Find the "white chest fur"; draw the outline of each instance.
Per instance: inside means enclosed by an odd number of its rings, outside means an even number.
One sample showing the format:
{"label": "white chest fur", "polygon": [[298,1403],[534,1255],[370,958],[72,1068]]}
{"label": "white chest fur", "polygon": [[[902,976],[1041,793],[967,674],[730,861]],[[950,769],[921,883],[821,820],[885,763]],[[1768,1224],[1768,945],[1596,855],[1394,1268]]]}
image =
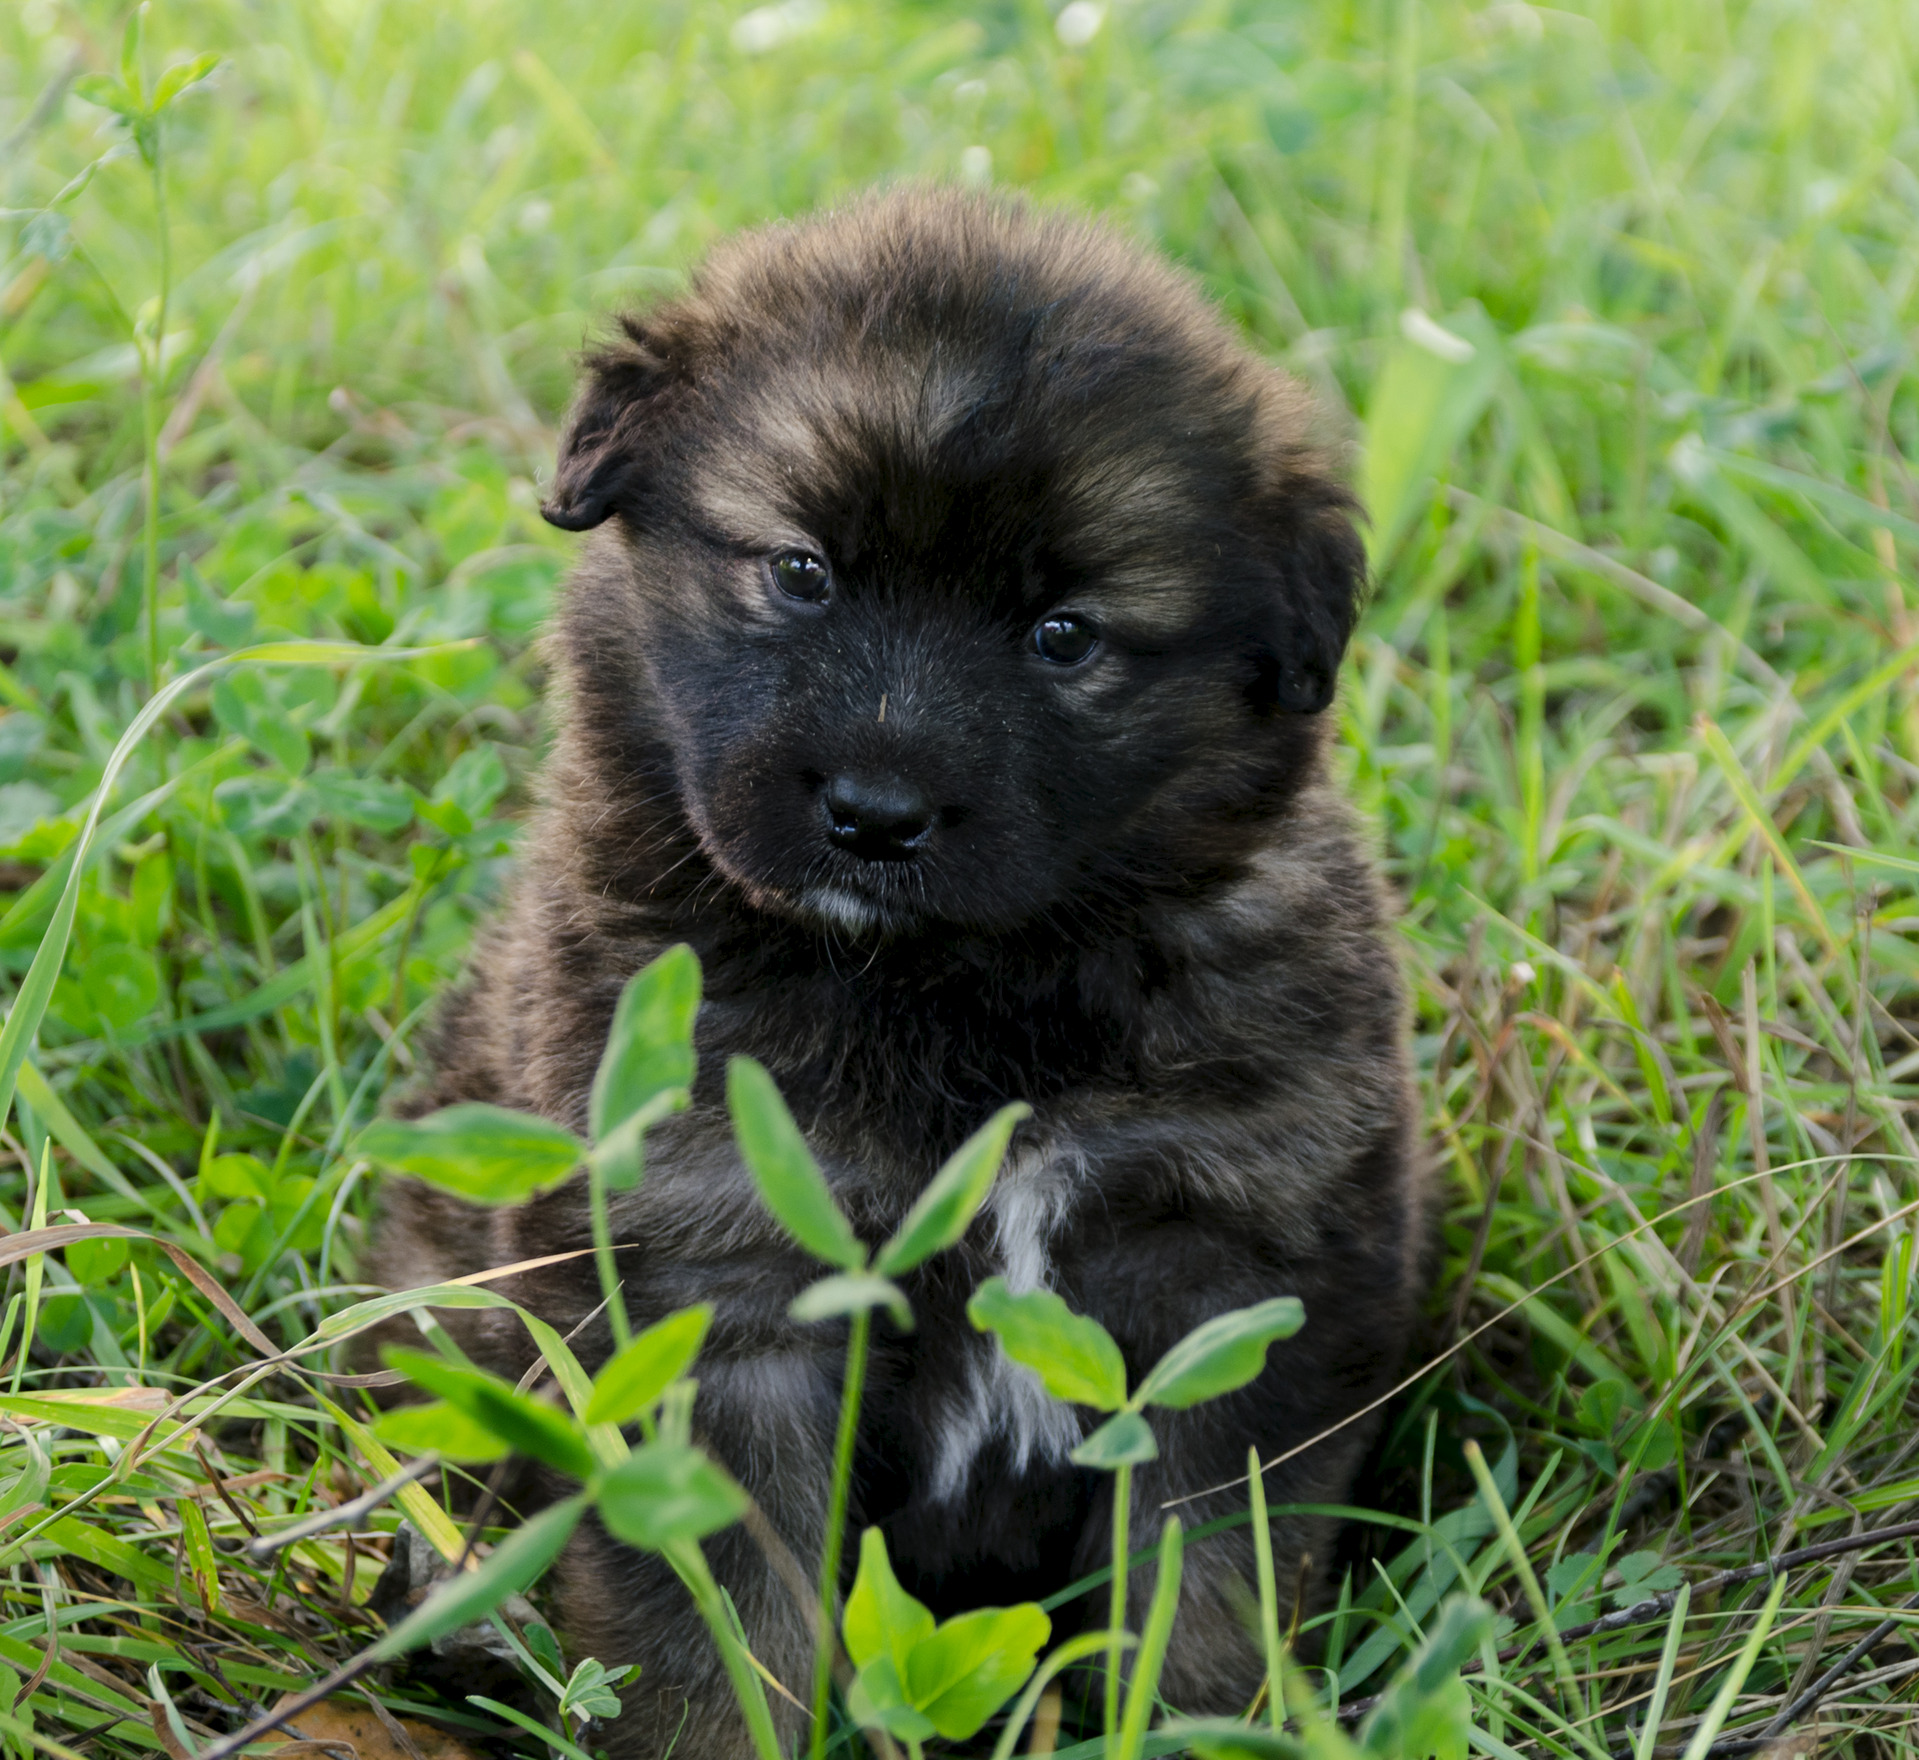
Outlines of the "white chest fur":
{"label": "white chest fur", "polygon": [[[1034,1461],[1062,1462],[1083,1436],[1075,1410],[1048,1394],[1036,1373],[1007,1359],[995,1338],[980,1336],[974,1341],[964,1383],[953,1390],[941,1411],[930,1493],[936,1500],[951,1501],[964,1491],[974,1460],[993,1437],[1005,1439],[1017,1473]],[[1074,1156],[1056,1150],[1015,1153],[1003,1170],[986,1207],[1000,1274],[1015,1293],[1051,1285],[1050,1240],[1069,1202],[1077,1166]]]}

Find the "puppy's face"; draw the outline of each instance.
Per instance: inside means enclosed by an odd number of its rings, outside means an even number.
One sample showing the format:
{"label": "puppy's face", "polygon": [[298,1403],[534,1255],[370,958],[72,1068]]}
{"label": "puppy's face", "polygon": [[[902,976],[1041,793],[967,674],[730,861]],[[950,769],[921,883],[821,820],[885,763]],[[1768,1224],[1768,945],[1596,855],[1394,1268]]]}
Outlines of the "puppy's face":
{"label": "puppy's face", "polygon": [[758,236],[713,267],[688,301],[629,329],[632,345],[600,356],[565,445],[548,517],[575,528],[617,515],[621,549],[574,620],[573,663],[602,716],[618,716],[621,681],[670,750],[679,799],[715,867],[760,906],[860,935],[909,933],[940,922],[992,931],[1049,919],[1071,934],[1077,916],[1226,870],[1309,770],[1358,584],[1357,550],[1338,489],[1300,466],[1289,388],[1229,342],[1175,278],[1099,232],[924,196],[884,204],[799,232]]}

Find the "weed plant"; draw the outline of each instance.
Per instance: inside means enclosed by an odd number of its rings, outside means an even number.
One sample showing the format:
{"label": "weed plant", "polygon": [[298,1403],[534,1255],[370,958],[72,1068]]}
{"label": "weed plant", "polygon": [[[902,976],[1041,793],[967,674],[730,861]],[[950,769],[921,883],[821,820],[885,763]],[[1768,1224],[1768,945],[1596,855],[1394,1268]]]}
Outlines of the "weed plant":
{"label": "weed plant", "polygon": [[[1401,893],[1423,1095],[1446,1180],[1436,1296],[1335,1574],[1336,1599],[1289,1634],[1295,1586],[1261,1578],[1275,1689],[1241,1734],[1168,1731],[1178,1707],[1123,1707],[1130,1750],[1443,1752],[1466,1716],[1479,1754],[1702,1755],[1791,1727],[1849,1755],[1919,1750],[1919,1340],[1914,1318],[1919,1048],[1919,633],[1908,576],[1919,547],[1919,417],[1909,347],[1919,263],[1919,13],[1884,0],[1488,5],[1191,0],[771,5],[164,0],[141,26],[95,0],[18,0],[0,11],[0,955],[13,1000],[1,1040],[1,1238],[0,1739],[12,1754],[195,1755],[396,1635],[371,1602],[400,1522],[458,1557],[461,1465],[410,1478],[324,1350],[357,1303],[374,1156],[356,1151],[504,874],[541,741],[535,635],[571,548],[534,510],[575,348],[605,309],[671,291],[714,235],[903,175],[986,182],[1108,212],[1184,261],[1353,438],[1378,590],[1342,683],[1340,763]],[[590,1753],[623,1659],[574,1657],[509,1602],[493,1638],[517,1687],[467,1696],[389,1662],[347,1688],[501,1753]],[[1104,1661],[1060,1704],[1038,1673],[975,1743],[1101,1751]],[[473,1540],[491,1562],[537,1552],[493,1516]],[[1138,1670],[1169,1611],[1133,1614]],[[899,1632],[859,1623],[862,1671]]]}

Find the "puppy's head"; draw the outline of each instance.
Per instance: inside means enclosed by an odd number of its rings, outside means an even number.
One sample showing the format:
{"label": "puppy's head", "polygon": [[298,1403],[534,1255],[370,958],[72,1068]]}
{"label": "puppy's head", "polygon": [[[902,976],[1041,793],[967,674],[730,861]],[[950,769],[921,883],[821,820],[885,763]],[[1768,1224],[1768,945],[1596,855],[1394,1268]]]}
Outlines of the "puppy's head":
{"label": "puppy's head", "polygon": [[1181,276],[1100,227],[945,193],[888,196],[818,222],[751,233],[712,257],[685,298],[625,325],[623,340],[592,355],[544,512],[565,529],[610,528],[570,597],[562,648],[577,708],[596,731],[600,787],[618,789],[625,729],[670,753],[671,784],[711,863],[760,907],[854,932],[901,933],[941,923],[997,930],[1208,881],[1232,869],[1313,769],[1364,570],[1347,497],[1307,445],[1299,390],[1240,346]]}

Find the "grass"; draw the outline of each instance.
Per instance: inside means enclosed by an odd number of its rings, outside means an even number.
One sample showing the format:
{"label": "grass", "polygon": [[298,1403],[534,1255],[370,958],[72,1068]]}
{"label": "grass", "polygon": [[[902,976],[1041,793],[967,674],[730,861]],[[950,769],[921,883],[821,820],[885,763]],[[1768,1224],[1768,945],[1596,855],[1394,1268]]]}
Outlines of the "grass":
{"label": "grass", "polygon": [[[147,21],[144,81],[204,50],[222,58],[157,124],[157,174],[73,74],[119,75],[122,14],[90,0],[17,0],[0,15],[0,879],[0,964],[19,981],[51,921],[61,856],[148,684],[148,555],[162,677],[257,638],[466,645],[410,662],[246,671],[185,696],[131,755],[81,891],[75,937],[4,1135],[0,1222],[121,1221],[153,1238],[87,1240],[8,1268],[0,1526],[0,1738],[13,1753],[181,1754],[345,1659],[379,1629],[366,1604],[401,1510],[432,1531],[440,1484],[257,1563],[239,1542],[352,1495],[392,1467],[355,1421],[360,1395],[296,1369],[233,1381],[260,1354],[156,1243],[178,1246],[279,1346],[355,1297],[369,1181],[340,1150],[412,1064],[419,1023],[498,886],[541,741],[535,631],[571,549],[533,510],[575,349],[598,311],[673,289],[712,236],[894,176],[973,177],[1110,212],[1193,267],[1261,347],[1311,381],[1362,437],[1379,587],[1344,680],[1342,761],[1402,893],[1422,1084],[1448,1191],[1429,1352],[1464,1345],[1399,1400],[1313,1679],[1352,1700],[1376,1690],[1449,1587],[1478,1586],[1513,1620],[1505,1646],[1647,1592],[1919,1514],[1919,1332],[1913,1315],[1919,1082],[1919,632],[1907,579],[1919,542],[1919,393],[1908,344],[1919,264],[1919,16],[1890,0],[1489,7],[1126,0],[1070,47],[1040,3],[592,7],[575,0],[166,0]],[[1764,1580],[1695,1593],[1683,1613],[1468,1676],[1486,1752],[1570,1755],[1753,1733],[1919,1585],[1911,1540],[1793,1573],[1763,1634]],[[1919,1616],[1909,1614],[1818,1708],[1821,1744],[1861,1756],[1919,1751]],[[372,1689],[506,1752],[539,1741],[411,1676]],[[184,1428],[130,1449],[166,1395],[224,1377]]]}

